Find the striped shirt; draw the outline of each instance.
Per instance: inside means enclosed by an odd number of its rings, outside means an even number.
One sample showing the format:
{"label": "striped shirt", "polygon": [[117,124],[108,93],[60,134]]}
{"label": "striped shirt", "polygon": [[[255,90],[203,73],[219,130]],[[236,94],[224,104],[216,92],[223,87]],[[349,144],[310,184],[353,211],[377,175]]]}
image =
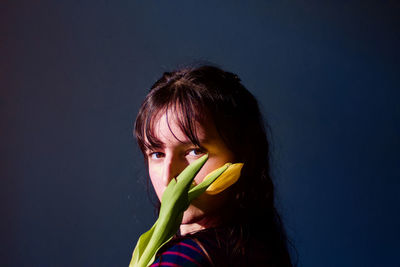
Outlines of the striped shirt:
{"label": "striped shirt", "polygon": [[165,249],[164,249],[162,253],[157,255],[155,262],[150,267],[158,267],[156,266],[165,267],[201,267],[210,266],[210,262],[208,257],[200,246],[197,242],[190,238],[186,238],[174,243]]}

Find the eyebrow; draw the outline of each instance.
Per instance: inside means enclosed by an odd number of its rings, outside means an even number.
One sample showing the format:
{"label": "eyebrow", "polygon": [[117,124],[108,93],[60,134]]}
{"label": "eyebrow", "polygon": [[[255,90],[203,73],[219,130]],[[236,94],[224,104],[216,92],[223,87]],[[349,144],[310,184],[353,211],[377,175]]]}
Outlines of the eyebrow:
{"label": "eyebrow", "polygon": [[[159,146],[155,145],[151,145],[149,142],[146,146],[146,151],[160,149],[164,149],[166,144],[160,141],[159,140],[160,145]],[[200,146],[198,147],[202,148],[203,146],[200,144],[207,144],[209,142],[209,138],[205,137],[201,139],[199,139]],[[177,140],[184,146],[185,146],[196,145],[189,140],[185,141]]]}

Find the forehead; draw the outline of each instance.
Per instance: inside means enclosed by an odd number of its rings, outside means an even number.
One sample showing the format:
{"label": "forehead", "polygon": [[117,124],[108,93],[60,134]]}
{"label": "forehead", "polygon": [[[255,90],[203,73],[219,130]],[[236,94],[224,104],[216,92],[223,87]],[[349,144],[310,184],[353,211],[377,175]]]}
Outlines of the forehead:
{"label": "forehead", "polygon": [[[212,123],[206,122],[201,123],[190,118],[184,118],[182,113],[167,110],[163,112],[159,112],[152,120],[152,125],[151,138],[155,139],[161,146],[193,144],[198,145],[206,143],[211,139],[215,137],[216,132],[215,127]],[[187,122],[191,122],[189,126]],[[146,135],[146,143],[148,141]]]}

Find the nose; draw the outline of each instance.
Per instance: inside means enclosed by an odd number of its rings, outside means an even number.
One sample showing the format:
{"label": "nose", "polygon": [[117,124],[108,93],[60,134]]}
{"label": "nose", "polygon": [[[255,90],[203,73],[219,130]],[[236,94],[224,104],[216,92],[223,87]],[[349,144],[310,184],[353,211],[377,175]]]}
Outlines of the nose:
{"label": "nose", "polygon": [[174,156],[169,156],[171,157],[166,157],[163,168],[162,180],[164,185],[167,186],[171,180],[172,179],[177,177],[184,169],[188,164],[185,160],[180,160],[178,157]]}

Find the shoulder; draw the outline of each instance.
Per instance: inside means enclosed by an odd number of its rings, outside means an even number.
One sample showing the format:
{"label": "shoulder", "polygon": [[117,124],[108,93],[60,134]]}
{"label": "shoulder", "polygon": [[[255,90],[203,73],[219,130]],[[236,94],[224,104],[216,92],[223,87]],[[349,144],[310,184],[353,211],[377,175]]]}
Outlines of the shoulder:
{"label": "shoulder", "polygon": [[155,262],[150,267],[163,266],[179,266],[183,267],[202,266],[210,266],[210,262],[209,258],[204,249],[198,241],[194,238],[186,238],[168,243],[161,251],[157,256]]}

